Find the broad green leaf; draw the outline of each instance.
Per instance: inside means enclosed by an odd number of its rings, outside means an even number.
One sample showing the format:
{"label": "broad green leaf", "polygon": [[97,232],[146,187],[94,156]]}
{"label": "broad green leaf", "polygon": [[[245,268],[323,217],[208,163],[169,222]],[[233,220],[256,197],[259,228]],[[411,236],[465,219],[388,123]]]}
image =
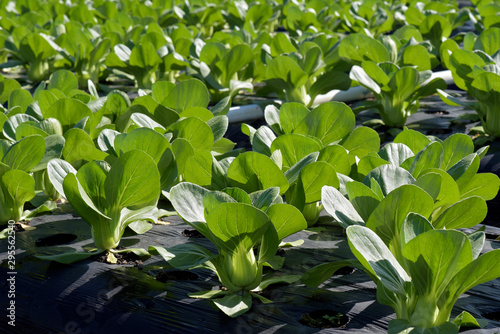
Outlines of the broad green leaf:
{"label": "broad green leaf", "polygon": [[494,174],[490,173],[480,173],[475,175],[460,189],[461,191],[460,198],[466,198],[472,196],[478,196],[482,198],[487,201],[495,198],[498,192],[500,185],[500,180],[498,176]]}
{"label": "broad green leaf", "polygon": [[149,203],[158,198],[160,191],[160,176],[155,163],[151,157],[144,152],[138,150],[134,150],[125,153],[115,162],[109,172],[104,184],[105,190],[106,198],[110,207],[122,208],[132,206]]}
{"label": "broad green leaf", "polygon": [[169,93],[175,86],[175,84],[171,82],[165,81],[158,81],[153,84],[152,89],[152,96],[155,101],[159,103],[160,103],[167,97]]}
{"label": "broad green leaf", "polygon": [[278,56],[273,58],[267,63],[266,72],[266,79],[277,79],[282,81],[285,85],[284,90],[291,89],[303,86],[307,80],[307,75],[295,61],[291,58],[287,56]]}
{"label": "broad green leaf", "polygon": [[271,145],[271,152],[278,150],[280,150],[283,158],[283,170],[286,171],[310,153],[318,152],[322,149],[322,145],[316,138],[309,136],[292,133],[293,134],[285,134],[276,138]]}
{"label": "broad green leaf", "polygon": [[404,130],[397,135],[394,139],[393,143],[400,143],[404,144],[410,148],[415,155],[426,147],[431,141],[431,140],[421,133],[417,131],[405,128]]}
{"label": "broad green leaf", "polygon": [[350,79],[356,81],[361,85],[370,90],[374,93],[376,94],[380,94],[381,92],[381,87],[378,85],[376,81],[371,78],[365,71],[362,67],[356,65],[354,66],[353,66],[350,72]]}
{"label": "broad green leaf", "polygon": [[5,104],[3,103],[7,102],[10,95],[13,90],[21,88],[21,86],[17,80],[13,79],[5,79],[1,81],[0,82],[0,103]]}
{"label": "broad green leaf", "polygon": [[269,156],[271,155],[271,146],[273,142],[277,137],[276,136],[271,129],[265,126],[261,126],[253,135],[251,139],[252,149],[253,151],[264,154],[264,155]]}
{"label": "broad green leaf", "polygon": [[[232,187],[228,187],[223,190],[223,192],[227,194],[231,197],[237,202],[252,205],[252,200],[249,195],[243,190],[239,188]],[[223,201],[226,202],[231,202],[229,201]],[[209,195],[205,196],[206,197]]]}
{"label": "broad green leaf", "polygon": [[497,25],[496,27],[491,27],[481,32],[481,33],[476,40],[473,47],[473,50],[482,50],[487,54],[492,56],[500,50],[500,29]]}
{"label": "broad green leaf", "polygon": [[470,263],[457,274],[453,278],[447,287],[448,296],[447,301],[453,304],[458,298],[462,294],[475,286],[500,277],[500,250],[496,249],[488,252],[480,256],[475,260]]}
{"label": "broad green leaf", "polygon": [[[424,177],[428,174],[437,174],[441,176],[440,183],[440,190],[438,196],[434,200],[435,202],[434,207],[436,208],[442,206],[446,207],[449,205],[459,201],[460,199],[460,192],[457,184],[449,174],[442,170],[433,168],[434,169],[428,169],[421,175],[419,179]],[[418,181],[414,183],[430,193],[431,191],[430,189],[426,189],[422,183],[420,183],[425,181]],[[428,184],[429,187],[435,188],[435,185]]]}
{"label": "broad green leaf", "polygon": [[49,107],[43,114],[44,118],[54,118],[58,120],[66,131],[71,127],[75,125],[82,119],[85,117],[93,117],[92,111],[82,102],[78,100],[74,99],[67,98],[63,98],[58,100]]}
{"label": "broad green leaf", "polygon": [[179,175],[184,174],[186,166],[187,161],[189,157],[194,155],[195,151],[191,144],[190,144],[188,140],[182,138],[178,138],[173,140],[171,144],[173,155],[174,153],[175,160],[177,167]]}
{"label": "broad green leaf", "polygon": [[440,168],[443,160],[443,146],[438,142],[433,142],[425,147],[422,151],[418,152],[415,157],[409,170],[412,175],[416,178],[425,170],[431,168]]}
{"label": "broad green leaf", "polygon": [[442,164],[441,169],[446,170],[468,155],[474,153],[474,146],[472,141],[470,137],[464,134],[457,133],[452,135],[445,139],[442,143],[444,151],[443,163]]}
{"label": "broad green leaf", "polygon": [[61,157],[63,148],[65,144],[65,140],[63,136],[57,134],[53,134],[44,138],[45,144],[45,152],[42,159],[40,161],[35,167],[30,170],[33,172],[39,171],[47,168],[48,162],[53,159],[58,159]]}
{"label": "broad green leaf", "polygon": [[391,248],[395,243],[399,243],[399,235],[403,224],[409,212],[420,214],[424,217],[429,217],[433,210],[433,199],[422,189],[414,185],[403,185],[390,192],[380,203],[373,212],[366,223],[367,227],[375,231],[380,238]]}
{"label": "broad green leaf", "polygon": [[437,219],[433,224],[436,229],[441,228],[451,229],[466,228],[472,227],[482,222],[486,218],[487,210],[487,206],[485,200],[476,196],[472,196],[459,201],[446,209]]}
{"label": "broad green leaf", "polygon": [[175,210],[182,218],[188,222],[205,222],[203,203],[203,196],[209,192],[208,190],[198,185],[187,182],[183,182],[171,188],[170,195],[170,199]]}
{"label": "broad green leaf", "polygon": [[63,131],[62,127],[60,123],[57,119],[52,118],[48,118],[35,125],[35,127],[38,127],[49,135],[55,135],[53,134],[63,135]]}
{"label": "broad green leaf", "polygon": [[212,180],[212,166],[213,162],[212,155],[207,151],[201,151],[187,158],[185,167],[184,174],[185,181],[197,184],[203,186],[210,187]]}
{"label": "broad green leaf", "polygon": [[[296,184],[296,183],[299,178],[301,172],[304,167],[316,161],[318,156],[318,152],[314,152],[309,154],[303,158],[289,169],[284,174],[288,181],[290,185],[292,185]],[[278,150],[274,152],[282,152]]]}
{"label": "broad green leaf", "polygon": [[259,241],[267,229],[269,218],[264,212],[250,205],[242,203],[221,203],[210,211],[206,216],[207,223],[210,230],[218,240],[217,247],[231,255],[239,249],[243,251],[250,251],[255,244]]}
{"label": "broad green leaf", "polygon": [[353,130],[355,126],[355,117],[353,112],[348,106],[341,102],[329,102],[321,105],[313,110],[308,114],[305,117],[295,129],[293,133],[313,136],[321,140],[324,146],[338,142]]}
{"label": "broad green leaf", "polygon": [[391,292],[401,296],[406,296],[406,287],[411,281],[411,279],[399,263],[391,252],[377,234],[368,228],[361,226],[349,226],[346,231],[350,248],[353,253],[363,266],[378,278],[379,283]]}
{"label": "broad green leaf", "polygon": [[131,122],[132,121],[138,126],[142,128],[147,128],[163,133],[165,132],[165,127],[161,124],[152,119],[151,117],[145,114],[139,113],[132,113],[130,117]]}
{"label": "broad green leaf", "polygon": [[433,199],[435,203],[437,201],[443,187],[442,182],[442,178],[440,174],[436,173],[426,173],[425,175],[421,175],[415,182],[414,184],[425,190]]}
{"label": "broad green leaf", "polygon": [[37,123],[37,119],[32,116],[25,114],[15,114],[7,119],[4,124],[3,127],[3,133],[6,138],[12,140],[12,141],[16,141],[16,134],[17,128],[20,124],[31,121]]}
{"label": "broad green leaf", "polygon": [[78,180],[81,186],[85,192],[98,209],[104,212],[104,210],[107,206],[106,198],[105,193],[104,184],[107,174],[107,172],[102,169],[98,163],[93,162],[89,162],[81,167],[76,174]]}
{"label": "broad green leaf", "polygon": [[[275,106],[271,104],[270,104],[265,107],[264,111],[264,115],[266,122],[271,129],[272,129],[274,133],[278,135],[283,134],[283,132],[280,119],[281,115],[280,109],[279,109]],[[309,112],[308,109],[307,112]]]}
{"label": "broad green leaf", "polygon": [[20,140],[8,148],[2,160],[1,161],[13,169],[23,170],[21,171],[29,172],[40,162],[44,155],[45,151],[45,142],[43,137],[39,135],[31,135]]}
{"label": "broad green leaf", "polygon": [[209,251],[203,247],[193,244],[178,244],[180,245],[173,246],[166,249],[162,247],[156,246],[149,246],[150,252],[155,251],[166,261],[172,266],[177,269],[182,270],[187,270],[199,266],[213,258],[213,254]]}
{"label": "broad green leaf", "polygon": [[241,295],[229,294],[223,298],[212,300],[213,303],[222,311],[227,315],[233,318],[238,316],[248,311],[251,307],[252,303],[252,296],[248,293],[242,296]]}
{"label": "broad green leaf", "polygon": [[321,190],[323,186],[331,186],[337,189],[340,185],[336,170],[330,164],[320,161],[316,161],[303,167],[300,173],[300,181],[303,187],[305,196],[305,202],[308,203],[316,202],[321,200]]}
{"label": "broad green leaf", "polygon": [[84,190],[80,184],[75,174],[69,172],[64,179],[63,186],[65,196],[71,204],[80,217],[90,225],[92,226],[96,226],[103,223],[109,224],[111,219],[98,209]]}
{"label": "broad green leaf", "polygon": [[472,260],[472,254],[470,244],[465,234],[455,230],[431,230],[417,236],[409,242],[403,248],[403,256],[408,260],[409,270],[413,279],[415,286],[420,294],[428,294],[432,296],[440,296],[452,278]]}
{"label": "broad green leaf", "polygon": [[229,122],[227,116],[221,115],[220,116],[216,116],[207,121],[207,123],[210,127],[212,131],[214,138],[214,142],[216,142],[221,139],[222,139],[228,128]]}
{"label": "broad green leaf", "polygon": [[344,267],[352,265],[351,261],[347,260],[339,261],[323,263],[308,270],[301,278],[301,282],[305,284],[309,287],[318,287],[322,283],[327,280],[338,270]]}
{"label": "broad green leaf", "polygon": [[13,107],[18,106],[21,108],[21,113],[25,113],[28,107],[33,101],[32,97],[29,91],[26,90],[21,88],[20,88],[13,90],[10,94],[8,100],[8,110],[12,110]]}
{"label": "broad green leaf", "polygon": [[356,182],[348,182],[346,185],[346,191],[350,202],[362,219],[362,220],[366,222],[374,210],[380,202],[380,200],[373,190],[368,187],[360,182],[354,181]]}
{"label": "broad green leaf", "polygon": [[148,42],[144,42],[144,43],[133,46],[135,47],[131,51],[130,57],[129,61],[131,66],[136,66],[142,69],[150,68],[160,64],[161,60],[152,44]]}
{"label": "broad green leaf", "polygon": [[[35,182],[31,175],[21,170],[17,170],[13,169],[6,172],[1,176],[1,182],[4,188],[4,190],[10,197],[14,201],[10,204],[13,205],[12,210],[23,209],[24,203],[32,199],[35,195]],[[18,220],[18,217],[12,217],[16,220]]]}
{"label": "broad green leaf", "polygon": [[50,78],[48,83],[47,90],[56,89],[62,91],[65,95],[69,97],[71,91],[78,89],[78,81],[74,73],[68,70],[58,70],[51,74]]}
{"label": "broad green leaf", "polygon": [[163,136],[157,132],[148,128],[137,128],[128,133],[123,140],[119,142],[119,145],[115,145],[115,149],[119,155],[132,150],[135,149],[141,150],[147,153],[158,164],[165,150],[170,147],[168,140]]}
{"label": "broad green leaf", "polygon": [[473,328],[481,328],[485,327],[488,323],[488,321],[484,319],[475,319],[471,314],[466,311],[462,311],[459,315],[452,320],[453,324],[454,324],[458,327]]}
{"label": "broad green leaf", "polygon": [[63,160],[59,159],[52,159],[47,165],[47,170],[49,179],[52,184],[59,194],[60,193],[64,198],[65,196],[63,186],[63,182],[67,174],[71,173],[76,175],[77,172],[71,164]]}
{"label": "broad green leaf", "polygon": [[161,104],[166,107],[173,109],[179,113],[188,108],[196,106],[207,108],[209,101],[209,93],[205,85],[200,81],[196,79],[189,79],[178,83],[169,93],[167,98],[162,101]]}
{"label": "broad green leaf", "polygon": [[321,199],[324,207],[328,214],[334,218],[337,221],[345,228],[351,225],[364,225],[365,223],[354,207],[338,190],[333,187],[327,186],[322,187],[322,194]]}
{"label": "broad green leaf", "polygon": [[307,228],[307,223],[303,216],[299,210],[293,206],[288,204],[276,204],[269,207],[266,212],[269,218],[273,224],[277,231],[279,240],[281,240],[290,235],[297,232]]}
{"label": "broad green leaf", "polygon": [[209,125],[201,120],[194,117],[189,117],[191,118],[182,119],[175,123],[170,126],[167,130],[168,132],[172,132],[174,140],[179,138],[187,140],[191,145],[195,151],[207,150],[210,151],[213,145],[214,141],[214,135]]}
{"label": "broad green leaf", "polygon": [[382,191],[385,196],[395,189],[403,185],[413,184],[415,182],[415,178],[407,171],[400,167],[388,164],[384,164],[374,169],[367,174],[362,182],[366,185],[369,185],[372,178],[375,179],[380,186]]}
{"label": "broad green leaf", "polygon": [[316,161],[323,161],[328,163],[333,166],[338,173],[346,175],[349,175],[351,168],[351,164],[349,160],[348,154],[346,150],[343,146],[337,145],[328,145],[321,150],[319,155]]}
{"label": "broad green leaf", "polygon": [[419,71],[431,70],[431,63],[429,55],[428,57],[428,52],[423,45],[418,44],[416,45],[409,45],[403,50],[401,58],[401,66],[416,66],[416,69]]}
{"label": "broad green leaf", "polygon": [[[379,65],[372,61],[363,61],[361,64],[361,69],[357,66],[353,66],[351,72],[355,77],[359,77],[360,80],[356,80],[361,84],[363,84],[378,94],[380,93],[380,86],[385,86],[389,83],[390,79],[389,77]],[[373,87],[369,87],[373,84],[376,85]]]}
{"label": "broad green leaf", "polygon": [[254,58],[254,54],[252,50],[249,45],[243,44],[238,44],[230,49],[230,50],[217,64],[218,68],[222,71],[222,82],[224,86],[227,86],[234,75],[239,71],[252,62]]}
{"label": "broad green leaf", "polygon": [[285,134],[292,133],[295,129],[310,112],[307,107],[300,103],[294,102],[289,102],[282,105],[279,110],[279,123]]}
{"label": "broad green leaf", "polygon": [[297,50],[290,40],[290,37],[286,34],[282,33],[278,33],[273,39],[270,45],[271,49],[271,57],[275,57],[279,56],[283,54],[287,54],[292,52],[296,52]]}
{"label": "broad green leaf", "polygon": [[261,210],[266,212],[269,207],[274,204],[278,204],[283,202],[283,201],[280,195],[280,189],[277,187],[273,187],[268,189],[260,191],[252,192],[249,196],[251,200],[252,205]]}
{"label": "broad green leaf", "polygon": [[341,40],[339,47],[339,53],[340,57],[345,59],[349,62],[359,64],[363,61],[368,60],[374,61],[375,63],[379,63],[392,60],[391,59],[389,52],[382,43],[375,39],[366,35],[359,33],[351,34]]}
{"label": "broad green leaf", "polygon": [[433,229],[432,225],[426,218],[419,214],[413,213],[409,213],[404,221],[403,226],[401,231],[402,245],[406,245],[409,241],[413,239],[419,235]]}
{"label": "broad green leaf", "polygon": [[348,154],[351,158],[351,163],[355,163],[355,157],[362,158],[370,153],[379,151],[380,145],[380,137],[378,133],[374,130],[370,128],[366,127],[358,127],[351,132],[347,137],[342,140],[341,145],[347,150]]}
{"label": "broad green leaf", "polygon": [[480,161],[480,157],[475,153],[470,154],[463,158],[447,170],[447,173],[451,175],[456,182],[460,189],[464,188],[467,184],[476,174],[479,168]]}
{"label": "broad green leaf", "polygon": [[415,156],[409,147],[401,143],[389,143],[382,148],[379,152],[379,156],[387,161],[393,165],[397,166],[401,166],[402,163],[409,158]]}
{"label": "broad green leaf", "polygon": [[376,155],[367,155],[358,161],[357,166],[357,172],[359,176],[360,179],[362,179],[372,171],[378,167],[384,165],[389,165],[389,162],[383,159]]}
{"label": "broad green leaf", "polygon": [[259,190],[263,190],[275,186],[280,188],[280,194],[283,194],[289,187],[288,181],[281,171],[271,159],[264,155],[254,152],[246,152],[239,155],[231,164],[228,170],[227,174],[232,185],[239,187],[249,193]]}
{"label": "broad green leaf", "polygon": [[72,163],[78,160],[85,160],[89,161],[96,160],[103,160],[109,155],[101,151],[95,147],[94,143],[91,138],[86,132],[78,128],[74,128],[67,131],[64,136],[65,140],[65,145],[62,152],[65,160]]}

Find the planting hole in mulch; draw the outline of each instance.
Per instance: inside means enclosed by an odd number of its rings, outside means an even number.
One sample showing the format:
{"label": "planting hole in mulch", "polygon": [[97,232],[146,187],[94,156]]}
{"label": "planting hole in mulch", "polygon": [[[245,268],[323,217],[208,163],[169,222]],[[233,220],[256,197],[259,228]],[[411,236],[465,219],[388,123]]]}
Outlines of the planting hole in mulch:
{"label": "planting hole in mulch", "polygon": [[203,234],[196,230],[192,230],[186,229],[182,231],[182,235],[185,237],[194,238],[204,238]]}
{"label": "planting hole in mulch", "polygon": [[38,238],[35,242],[35,246],[38,247],[54,246],[59,245],[67,244],[77,239],[77,236],[73,234],[63,233],[59,233],[57,234],[41,238]]}
{"label": "planting hole in mulch", "polygon": [[15,223],[12,227],[15,232],[22,232],[26,230],[25,227],[29,226],[30,225],[29,221],[22,221]]}
{"label": "planting hole in mulch", "polygon": [[286,250],[285,249],[280,247],[280,249],[279,247],[276,253],[276,255],[281,257],[285,257],[286,253]]}
{"label": "planting hole in mulch", "polygon": [[491,312],[483,314],[481,315],[485,318],[494,321],[500,321],[500,311],[493,311],[495,312]]}
{"label": "planting hole in mulch", "polygon": [[357,268],[346,266],[344,267],[343,267],[334,272],[334,275],[349,275],[355,272]]}
{"label": "planting hole in mulch", "polygon": [[[134,253],[133,252],[129,252],[127,253],[113,253],[113,254],[116,259],[116,264],[122,265],[126,264],[139,265],[143,265],[143,263],[140,257]],[[92,260],[102,263],[110,263],[108,260],[108,256],[109,252],[102,252],[104,253],[97,254],[91,257]]]}
{"label": "planting hole in mulch", "polygon": [[424,111],[426,114],[443,115],[448,115],[449,113],[448,111],[442,110],[426,110]]}
{"label": "planting hole in mulch", "polygon": [[308,313],[302,314],[302,315],[299,321],[302,324],[310,327],[323,329],[328,328],[345,328],[350,319],[346,314],[332,310],[319,310]]}
{"label": "planting hole in mulch", "polygon": [[168,281],[179,281],[196,280],[198,279],[198,275],[194,273],[187,271],[175,270],[171,270],[173,271],[160,271],[156,274],[155,279],[163,283],[167,282]]}

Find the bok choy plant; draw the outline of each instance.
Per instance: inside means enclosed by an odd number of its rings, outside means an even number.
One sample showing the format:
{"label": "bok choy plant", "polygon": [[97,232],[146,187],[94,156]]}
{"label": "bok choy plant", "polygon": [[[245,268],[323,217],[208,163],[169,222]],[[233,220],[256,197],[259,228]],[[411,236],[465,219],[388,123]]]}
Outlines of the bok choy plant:
{"label": "bok choy plant", "polygon": [[[295,45],[289,37],[282,33],[278,33],[271,42],[270,49],[270,54],[266,55],[266,69],[265,80],[268,91],[276,92],[279,98],[286,102],[298,102],[312,106],[316,97],[321,94],[325,94],[333,89],[347,90],[351,84],[349,77],[343,70],[335,68],[334,64],[328,67],[326,58],[332,55],[328,53],[335,53],[328,50],[323,50],[319,45],[312,41],[305,41],[300,45]],[[324,41],[328,43],[331,41]]]}
{"label": "bok choy plant", "polygon": [[[497,106],[500,100],[500,52],[498,49],[500,42],[490,46],[482,46],[494,55],[490,55],[485,52],[480,50],[472,51],[458,49],[451,53],[449,60],[452,73],[455,81],[459,87],[466,90],[477,101],[470,101],[457,98],[441,90],[437,91],[444,102],[450,105],[455,106],[461,105],[467,108],[475,110],[479,116],[484,132],[494,138],[500,136],[500,120],[498,115]],[[488,36],[495,42],[494,36]],[[495,37],[500,37],[500,30]],[[479,39],[476,41],[483,41]]]}
{"label": "bok choy plant", "polygon": [[[50,145],[47,151],[46,140],[40,135],[29,135],[11,144],[5,140],[0,140],[0,156],[2,156],[0,164],[0,224],[4,224],[10,220],[19,221],[33,218],[36,214],[55,209],[56,205],[51,200],[39,205],[35,210],[24,210],[25,203],[33,199],[36,195],[35,188],[35,181],[30,173],[45,169],[48,160],[52,155],[51,148],[56,149]],[[48,143],[51,143],[53,137],[48,139]]]}
{"label": "bok choy plant", "polygon": [[[459,320],[449,323],[451,311],[459,296],[474,286],[499,277],[500,271],[495,268],[500,260],[498,249],[479,257],[485,239],[484,232],[477,232],[467,235],[454,229],[474,226],[485,218],[487,207],[483,200],[477,196],[471,196],[448,207],[437,219],[433,217],[433,197],[417,185],[423,178],[412,184],[403,185],[393,190],[384,197],[378,182],[371,178],[371,187],[359,182],[347,183],[348,200],[333,187],[324,187],[322,191],[322,200],[328,213],[346,227],[349,244],[353,253],[359,262],[346,260],[322,264],[311,269],[303,276],[302,281],[311,286],[316,286],[331,276],[340,267],[348,265],[364,268],[377,285],[377,300],[381,303],[393,307],[399,320],[389,322],[389,333],[407,333],[410,328],[416,328],[420,331],[437,327],[434,331],[449,333],[458,333]],[[394,171],[389,174],[394,178]]]}
{"label": "bok choy plant", "polygon": [[[49,176],[56,189],[68,200],[80,217],[90,225],[96,250],[92,252],[75,252],[52,255],[39,255],[38,258],[57,261],[63,263],[70,263],[84,259],[104,251],[109,251],[108,261],[116,263],[113,253],[120,252],[115,250],[127,226],[134,224],[134,231],[143,233],[152,226],[146,227],[143,221],[155,222],[157,218],[157,210],[156,206],[160,192],[160,176],[154,160],[145,152],[138,150],[131,150],[121,155],[111,166],[107,163],[102,161],[94,161],[86,163],[76,172],[72,166],[63,160],[55,159],[50,161],[48,167]],[[127,249],[139,255],[148,254],[144,249]]]}
{"label": "bok choy plant", "polygon": [[385,125],[391,127],[403,127],[406,121],[407,117],[416,112],[419,107],[418,99],[436,93],[436,89],[446,89],[446,84],[442,78],[436,78],[429,81],[432,73],[430,70],[422,71],[410,66],[399,66],[391,62],[377,63],[370,61],[362,61],[361,66],[355,65],[351,70],[350,77],[364,87],[370,90],[375,96],[376,104],[372,106],[377,108]]}
{"label": "bok choy plant", "polygon": [[392,307],[396,313],[397,319],[389,321],[388,333],[432,332],[445,333],[458,333],[462,318],[466,313],[468,317],[473,317],[465,311],[454,320],[450,321],[453,306],[461,295],[475,286],[500,277],[500,250],[496,249],[480,255],[485,240],[484,232],[477,232],[467,236],[462,232],[454,230],[433,230],[426,219],[418,215],[409,214],[401,231],[402,246],[402,259],[395,257],[378,234],[364,226],[350,226],[347,230],[349,246],[356,257],[377,285],[377,300],[381,303]]}
{"label": "bok choy plant", "polygon": [[280,202],[279,189],[273,188],[249,194],[237,188],[228,188],[223,191],[210,191],[194,184],[185,182],[173,187],[170,194],[173,206],[182,218],[201,233],[217,247],[218,253],[214,254],[208,250],[195,244],[184,244],[167,248],[151,246],[149,251],[159,253],[169,264],[178,269],[204,268],[214,271],[227,290],[214,290],[191,293],[192,298],[214,298],[213,302],[218,308],[231,317],[236,317],[249,310],[252,304],[252,296],[266,303],[271,301],[256,293],[271,284],[279,282],[291,283],[297,280],[300,276],[276,276],[268,274],[263,276],[263,266],[276,267],[275,255],[281,240],[285,237],[305,228],[307,224],[298,210],[292,206]]}
{"label": "bok choy plant", "polygon": [[[246,124],[242,125],[242,131],[249,135],[253,150],[237,157],[229,167],[228,174],[232,186],[242,187],[249,192],[271,186],[279,186],[287,201],[301,210],[311,226],[316,222],[322,209],[320,201],[320,188],[325,185],[337,187],[341,186],[343,177],[336,174],[349,175],[356,160],[378,150],[380,146],[380,138],[374,130],[366,127],[355,128],[355,118],[350,108],[343,103],[329,102],[317,107],[311,111],[300,103],[285,103],[279,109],[269,105],[265,110],[265,117],[269,127],[263,126],[256,130]],[[260,170],[259,164],[274,165],[266,168],[264,172]],[[265,156],[258,157],[258,153]],[[271,180],[267,184],[265,179]],[[257,179],[261,184],[255,183]]]}

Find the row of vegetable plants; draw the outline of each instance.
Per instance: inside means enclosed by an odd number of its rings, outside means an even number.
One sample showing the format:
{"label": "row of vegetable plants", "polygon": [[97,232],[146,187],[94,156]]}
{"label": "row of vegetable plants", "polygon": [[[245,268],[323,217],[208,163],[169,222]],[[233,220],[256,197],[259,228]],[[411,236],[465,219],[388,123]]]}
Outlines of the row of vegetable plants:
{"label": "row of vegetable plants", "polygon": [[[319,285],[341,267],[352,266],[364,270],[377,285],[377,301],[393,307],[398,319],[390,322],[389,332],[433,331],[454,333],[473,316],[463,314],[450,322],[451,311],[459,296],[478,284],[500,277],[498,249],[479,256],[486,238],[483,230],[468,235],[458,230],[475,226],[486,218],[487,202],[498,194],[500,179],[493,173],[478,173],[479,164],[489,147],[476,149],[470,136],[458,133],[441,140],[403,127],[409,115],[419,110],[419,98],[438,93],[447,104],[462,104],[477,111],[485,133],[492,139],[498,135],[494,107],[498,97],[498,64],[500,33],[494,15],[488,15],[494,3],[477,3],[475,9],[459,8],[453,3],[384,4],[373,1],[335,5],[327,2],[246,4],[221,2],[213,4],[120,1],[123,12],[116,11],[110,2],[94,1],[94,11],[85,4],[69,5],[23,1],[7,5],[0,23],[4,33],[4,73],[0,102],[7,105],[0,115],[1,136],[0,143],[0,223],[28,220],[37,214],[54,210],[63,197],[90,227],[95,247],[61,254],[38,254],[37,258],[69,264],[103,252],[112,264],[119,253],[130,252],[142,257],[161,255],[171,266],[183,270],[200,268],[214,271],[225,288],[193,293],[193,298],[210,298],[222,312],[234,318],[250,310],[253,297],[265,303],[272,302],[258,293],[275,283]],[[344,228],[354,257],[320,265],[297,275],[264,277],[263,272],[279,271],[284,260],[276,255],[279,247],[300,247],[301,242],[283,242],[284,238],[315,225],[323,209]],[[177,214],[216,246],[217,254],[192,242],[172,247],[152,245],[147,249],[117,249],[126,227],[138,234],[146,233],[161,217]],[[253,150],[245,152],[226,137],[229,109],[242,89],[266,96],[273,93],[284,103],[265,107],[265,127],[241,124]],[[316,97],[333,89],[346,89],[358,83],[373,92],[374,99],[352,108],[341,102],[327,102],[314,107]],[[356,114],[367,109],[377,109],[385,126],[400,128],[392,141],[382,147],[379,133],[370,127],[356,125]],[[428,80],[438,64],[451,70],[456,85],[478,100],[466,103],[447,92],[443,79]],[[470,32],[443,39],[464,22],[473,22],[481,34]],[[167,199],[175,211],[159,210],[158,202]],[[28,80],[7,77],[19,70],[22,65]],[[282,25],[288,32],[273,32]],[[123,83],[114,87],[105,80]],[[398,28],[402,16],[407,24]]]}

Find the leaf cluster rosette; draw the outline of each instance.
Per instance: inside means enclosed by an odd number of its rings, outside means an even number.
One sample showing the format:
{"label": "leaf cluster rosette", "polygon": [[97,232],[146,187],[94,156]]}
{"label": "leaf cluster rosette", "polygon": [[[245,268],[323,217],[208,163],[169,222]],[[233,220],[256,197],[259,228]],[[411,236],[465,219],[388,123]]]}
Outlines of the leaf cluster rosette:
{"label": "leaf cluster rosette", "polygon": [[55,209],[55,203],[51,201],[44,201],[37,206],[34,210],[24,210],[25,203],[33,199],[40,189],[36,187],[35,179],[33,178],[32,173],[42,172],[46,167],[49,160],[54,157],[60,156],[61,150],[60,142],[61,136],[56,135],[50,136],[45,138],[37,134],[33,134],[12,143],[5,140],[0,140],[0,156],[2,156],[0,164],[0,223],[5,223],[11,220],[18,222],[21,220],[31,219],[37,214]]}
{"label": "leaf cluster rosette", "polygon": [[266,303],[272,302],[256,293],[271,284],[281,282],[291,283],[297,280],[299,276],[285,276],[263,275],[263,267],[268,266],[277,269],[283,265],[283,259],[275,255],[281,240],[286,237],[307,227],[307,223],[298,210],[290,205],[282,203],[278,188],[273,188],[248,194],[243,190],[236,188],[228,188],[223,191],[211,191],[191,183],[184,182],[172,188],[170,195],[173,206],[183,219],[207,238],[217,247],[218,253],[214,254],[205,248],[191,243],[165,248],[151,245],[150,252],[158,252],[169,264],[178,269],[204,268],[214,271],[223,285],[228,290],[214,290],[191,293],[192,298],[214,298],[213,303],[225,313],[234,318],[249,310],[252,304],[252,296]]}
{"label": "leaf cluster rosette", "polygon": [[[71,263],[86,258],[103,251],[115,251],[127,226],[131,226],[136,233],[144,233],[152,226],[145,221],[155,222],[157,218],[157,203],[160,192],[160,176],[154,160],[145,152],[138,150],[131,150],[121,155],[111,166],[103,161],[94,161],[86,163],[77,171],[66,161],[58,159],[50,160],[48,168],[49,176],[54,186],[68,201],[81,218],[90,225],[93,239],[97,252],[75,252],[37,257],[65,263]],[[144,256],[145,250],[128,250]]]}
{"label": "leaf cluster rosette", "polygon": [[355,128],[355,117],[350,108],[343,103],[330,101],[311,110],[298,103],[285,103],[279,109],[271,105],[266,108],[265,117],[268,125],[255,129],[248,125],[242,125],[242,130],[249,135],[253,150],[240,155],[229,165],[228,176],[230,185],[240,187],[248,191],[262,190],[272,186],[279,186],[288,203],[293,205],[303,212],[310,226],[315,224],[323,207],[320,202],[320,190],[322,186],[329,185],[338,188],[343,184],[344,177],[350,174],[355,161],[379,149],[380,139],[375,130],[365,127]]}

